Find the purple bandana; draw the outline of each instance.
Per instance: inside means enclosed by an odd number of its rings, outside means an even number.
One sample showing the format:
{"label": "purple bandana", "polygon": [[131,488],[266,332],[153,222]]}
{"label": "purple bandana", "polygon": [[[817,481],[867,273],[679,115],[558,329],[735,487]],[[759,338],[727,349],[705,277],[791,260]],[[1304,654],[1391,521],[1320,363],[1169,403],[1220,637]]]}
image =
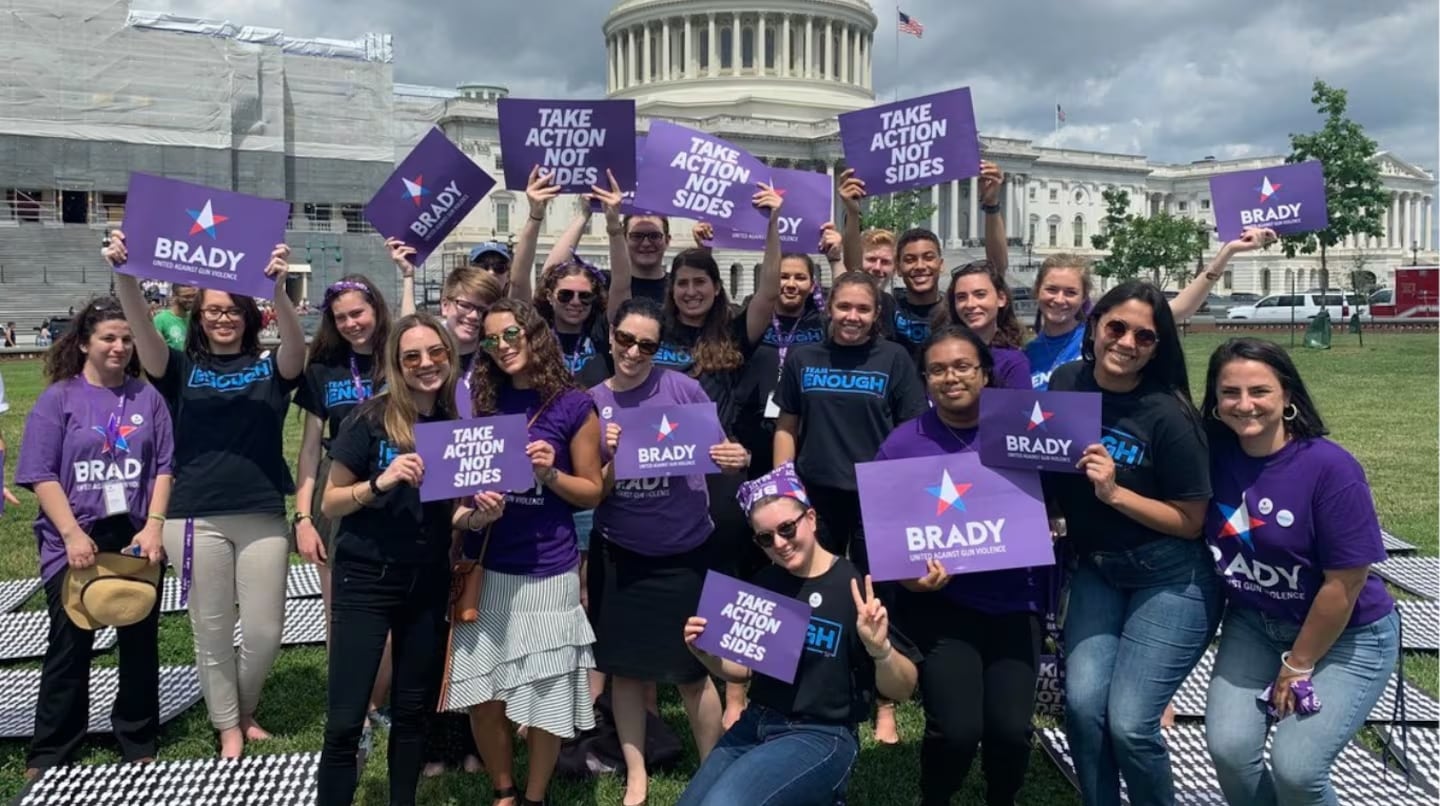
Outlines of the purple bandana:
{"label": "purple bandana", "polygon": [[808,507],[809,500],[792,462],[786,462],[769,473],[754,480],[741,484],[737,493],[737,501],[748,517],[757,502],[765,497],[774,496],[791,497]]}
{"label": "purple bandana", "polygon": [[374,298],[371,289],[363,283],[345,280],[340,280],[326,288],[322,302],[322,309],[328,309],[335,298],[346,291],[359,291],[368,298]]}
{"label": "purple bandana", "polygon": [[[1291,691],[1295,698],[1295,714],[1311,714],[1319,712],[1322,706],[1314,690],[1312,682],[1308,679],[1297,679],[1290,684]],[[1266,704],[1267,712],[1271,718],[1277,718],[1278,714],[1272,702],[1273,683],[1267,686],[1262,693],[1257,696],[1257,700]]]}

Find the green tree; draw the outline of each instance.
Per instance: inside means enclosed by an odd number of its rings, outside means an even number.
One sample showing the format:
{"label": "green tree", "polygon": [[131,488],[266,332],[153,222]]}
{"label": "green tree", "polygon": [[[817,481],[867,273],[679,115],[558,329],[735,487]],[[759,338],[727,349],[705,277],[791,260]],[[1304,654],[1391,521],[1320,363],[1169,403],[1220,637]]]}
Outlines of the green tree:
{"label": "green tree", "polygon": [[885,229],[898,234],[928,221],[937,208],[928,201],[930,193],[917,190],[909,190],[873,198],[861,216],[862,229]]}
{"label": "green tree", "polygon": [[1162,286],[1172,280],[1180,285],[1192,275],[1192,266],[1202,254],[1211,237],[1209,228],[1197,222],[1162,211],[1152,216],[1140,216],[1130,213],[1128,192],[1111,188],[1103,193],[1106,209],[1100,233],[1091,237],[1092,247],[1109,253],[1095,263],[1095,272],[1101,276],[1121,281],[1133,279],[1148,271],[1150,281]]}
{"label": "green tree", "polygon": [[1288,164],[1317,159],[1323,165],[1329,226],[1320,231],[1282,237],[1282,247],[1287,257],[1320,252],[1321,288],[1330,288],[1327,252],[1351,235],[1383,237],[1382,216],[1390,203],[1389,194],[1382,186],[1379,167],[1373,159],[1378,144],[1366,135],[1360,125],[1346,117],[1347,95],[1346,90],[1332,87],[1317,78],[1313,85],[1311,102],[1326,120],[1319,131],[1307,134],[1291,134],[1292,153],[1285,159]]}

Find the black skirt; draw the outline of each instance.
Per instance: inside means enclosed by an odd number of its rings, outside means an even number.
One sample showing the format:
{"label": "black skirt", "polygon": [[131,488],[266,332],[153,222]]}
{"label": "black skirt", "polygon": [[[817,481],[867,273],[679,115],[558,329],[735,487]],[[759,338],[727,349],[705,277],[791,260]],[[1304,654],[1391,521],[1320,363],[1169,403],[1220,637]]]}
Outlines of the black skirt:
{"label": "black skirt", "polygon": [[594,653],[597,669],[603,673],[638,680],[670,684],[695,682],[706,675],[705,667],[688,651],[683,638],[684,623],[695,613],[712,552],[710,540],[681,555],[653,557],[636,553],[606,541],[598,529],[593,535],[588,569],[589,613],[596,639]]}

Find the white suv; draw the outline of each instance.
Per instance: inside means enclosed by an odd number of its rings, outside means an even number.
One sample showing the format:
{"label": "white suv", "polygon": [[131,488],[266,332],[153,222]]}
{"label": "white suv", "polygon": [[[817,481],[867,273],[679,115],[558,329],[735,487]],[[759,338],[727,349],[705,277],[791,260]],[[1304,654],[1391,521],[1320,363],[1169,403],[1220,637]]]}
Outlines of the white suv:
{"label": "white suv", "polygon": [[1264,297],[1253,305],[1231,307],[1227,313],[1227,320],[1288,321],[1292,319],[1292,307],[1294,321],[1305,321],[1318,315],[1322,309],[1327,309],[1332,320],[1344,319],[1350,315],[1352,308],[1343,291],[1335,290],[1325,293],[1315,290],[1301,293],[1272,295]]}

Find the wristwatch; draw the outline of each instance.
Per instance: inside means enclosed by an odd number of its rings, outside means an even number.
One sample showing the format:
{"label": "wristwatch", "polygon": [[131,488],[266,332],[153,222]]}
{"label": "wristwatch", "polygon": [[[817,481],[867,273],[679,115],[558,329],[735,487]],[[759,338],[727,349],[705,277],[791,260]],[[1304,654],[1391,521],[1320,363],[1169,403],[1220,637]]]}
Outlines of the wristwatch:
{"label": "wristwatch", "polygon": [[378,475],[370,478],[368,484],[370,489],[376,498],[382,497],[385,493],[378,486]]}
{"label": "wristwatch", "polygon": [[987,214],[997,214],[1001,212],[1001,207],[998,203],[993,205],[983,204],[981,206],[982,211]]}
{"label": "wristwatch", "polygon": [[314,520],[310,514],[302,512],[296,512],[292,518],[292,526],[297,526],[303,520]]}

